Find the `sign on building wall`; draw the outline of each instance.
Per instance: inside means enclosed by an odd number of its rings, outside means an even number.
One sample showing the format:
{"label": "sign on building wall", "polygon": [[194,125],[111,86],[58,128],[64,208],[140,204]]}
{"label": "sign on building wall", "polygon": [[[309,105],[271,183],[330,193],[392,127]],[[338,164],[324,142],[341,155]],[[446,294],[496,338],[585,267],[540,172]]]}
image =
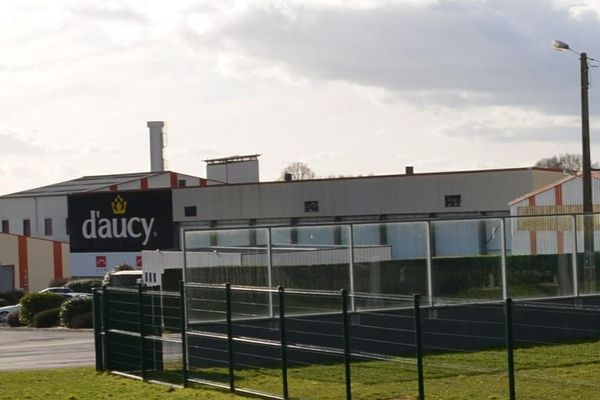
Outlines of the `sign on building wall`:
{"label": "sign on building wall", "polygon": [[115,192],[69,195],[68,200],[68,222],[70,241],[70,249],[72,253],[87,252],[125,252],[140,251],[144,249],[170,249],[174,247],[174,240],[172,218],[172,202],[170,190],[154,190],[150,191]]}

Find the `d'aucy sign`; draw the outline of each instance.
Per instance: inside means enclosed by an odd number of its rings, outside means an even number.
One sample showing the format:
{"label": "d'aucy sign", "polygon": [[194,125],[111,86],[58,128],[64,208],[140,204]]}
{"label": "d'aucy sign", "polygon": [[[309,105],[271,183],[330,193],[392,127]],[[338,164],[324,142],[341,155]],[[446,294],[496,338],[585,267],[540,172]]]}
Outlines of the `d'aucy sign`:
{"label": "d'aucy sign", "polygon": [[155,190],[151,191],[93,193],[70,195],[68,199],[68,220],[71,252],[106,252],[139,251],[143,249],[170,249],[174,247],[174,242],[172,218],[172,203],[170,190]]}

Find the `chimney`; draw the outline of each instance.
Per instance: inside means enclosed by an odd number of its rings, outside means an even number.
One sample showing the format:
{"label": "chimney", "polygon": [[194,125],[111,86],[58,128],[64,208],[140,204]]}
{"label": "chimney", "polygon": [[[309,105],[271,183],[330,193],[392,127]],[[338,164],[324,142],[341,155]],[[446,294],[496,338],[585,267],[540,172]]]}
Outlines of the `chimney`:
{"label": "chimney", "polygon": [[284,181],[288,182],[292,181],[293,177],[294,176],[290,173],[285,173],[284,176]]}
{"label": "chimney", "polygon": [[412,166],[406,166],[405,169],[405,174],[408,175],[413,175],[414,173],[414,167]]}
{"label": "chimney", "polygon": [[164,131],[163,133],[164,121],[148,121],[147,126],[150,131],[150,156],[151,172],[157,172],[164,171],[164,161],[163,154],[164,144],[163,139]]}

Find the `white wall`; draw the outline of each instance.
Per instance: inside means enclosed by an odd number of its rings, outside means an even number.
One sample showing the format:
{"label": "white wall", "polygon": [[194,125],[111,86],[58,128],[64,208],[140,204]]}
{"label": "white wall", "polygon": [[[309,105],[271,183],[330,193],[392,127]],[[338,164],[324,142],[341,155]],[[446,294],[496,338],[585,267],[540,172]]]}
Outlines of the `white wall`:
{"label": "white wall", "polygon": [[[45,196],[41,197],[12,197],[0,199],[0,220],[9,220],[10,233],[19,235],[23,235],[23,220],[29,219],[31,226],[31,236],[46,239],[68,242],[68,238],[66,230],[67,210],[67,200],[66,196]],[[45,235],[44,222],[45,218],[52,218],[52,235]]]}
{"label": "white wall", "polygon": [[[103,253],[70,253],[70,270],[71,276],[88,277],[103,276],[115,266],[119,264],[126,263],[135,268],[136,266],[136,260],[138,256],[142,256],[140,252],[125,252],[113,253],[105,252]],[[96,256],[106,256],[107,263],[105,268],[96,268]]]}

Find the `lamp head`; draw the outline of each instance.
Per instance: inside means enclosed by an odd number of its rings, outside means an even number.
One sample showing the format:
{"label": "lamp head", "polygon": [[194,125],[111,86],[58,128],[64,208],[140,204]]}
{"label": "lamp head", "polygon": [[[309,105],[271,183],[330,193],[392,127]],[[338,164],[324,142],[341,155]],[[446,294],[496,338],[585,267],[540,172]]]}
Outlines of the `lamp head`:
{"label": "lamp head", "polygon": [[551,46],[555,49],[559,51],[562,51],[571,50],[569,45],[566,43],[559,40],[554,40],[553,42],[552,40]]}

